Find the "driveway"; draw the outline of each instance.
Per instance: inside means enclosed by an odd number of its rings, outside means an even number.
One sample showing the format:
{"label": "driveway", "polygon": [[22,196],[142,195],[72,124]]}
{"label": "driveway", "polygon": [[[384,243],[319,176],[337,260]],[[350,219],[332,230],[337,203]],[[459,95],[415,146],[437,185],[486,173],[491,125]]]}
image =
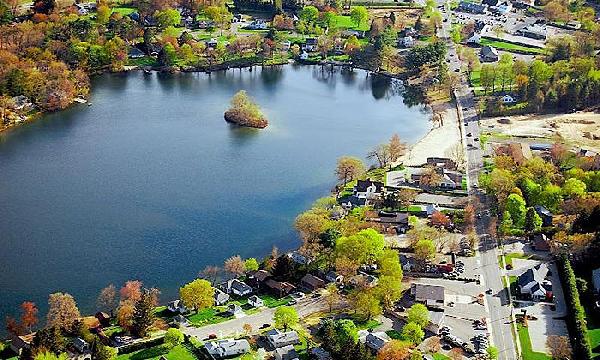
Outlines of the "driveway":
{"label": "driveway", "polygon": [[[190,336],[194,336],[201,340],[205,339],[211,334],[216,334],[218,338],[240,335],[244,333],[243,328],[244,324],[251,324],[254,333],[264,324],[273,324],[273,316],[277,308],[266,308],[257,313],[240,318],[233,319],[216,324],[209,325],[201,327],[183,326],[182,329],[183,333]],[[300,319],[304,318],[309,315],[316,312],[328,310],[328,306],[324,296],[317,299],[308,298],[301,301],[293,307],[297,310]]]}

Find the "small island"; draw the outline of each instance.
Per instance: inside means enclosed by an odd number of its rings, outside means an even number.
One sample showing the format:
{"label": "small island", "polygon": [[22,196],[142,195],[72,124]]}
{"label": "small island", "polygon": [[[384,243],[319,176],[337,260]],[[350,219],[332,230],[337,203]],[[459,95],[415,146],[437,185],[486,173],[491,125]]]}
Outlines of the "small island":
{"label": "small island", "polygon": [[268,122],[267,120],[258,106],[247,94],[245,90],[241,90],[233,96],[231,103],[231,107],[224,113],[224,117],[227,122],[233,123],[239,126],[258,128],[264,128],[268,126]]}

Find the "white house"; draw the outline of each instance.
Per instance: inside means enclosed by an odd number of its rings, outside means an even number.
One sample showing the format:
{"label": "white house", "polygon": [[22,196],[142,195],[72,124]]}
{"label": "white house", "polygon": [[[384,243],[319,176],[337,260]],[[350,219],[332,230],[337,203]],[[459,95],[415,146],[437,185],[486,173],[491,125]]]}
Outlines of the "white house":
{"label": "white house", "polygon": [[214,291],[214,297],[215,305],[219,306],[224,304],[228,302],[230,298],[230,296],[224,292],[217,288],[215,288]]}
{"label": "white house", "polygon": [[519,276],[518,281],[518,285],[521,295],[529,297],[535,301],[552,300],[552,282],[545,280],[549,270],[547,264],[543,263],[537,265],[534,267],[529,269]]}
{"label": "white house", "polygon": [[400,41],[400,45],[405,48],[410,48],[414,46],[415,44],[415,39],[411,36],[404,36]]}
{"label": "white house", "polygon": [[205,347],[208,353],[214,357],[214,358],[219,359],[241,355],[247,353],[250,349],[250,345],[248,341],[244,339],[240,340],[224,339],[223,340],[219,340],[205,343]]}
{"label": "white house", "polygon": [[167,308],[170,312],[182,314],[185,314],[189,312],[188,308],[184,306],[182,301],[178,299],[179,300],[175,300],[168,303]]}
{"label": "white house", "polygon": [[295,331],[281,332],[276,329],[272,329],[265,333],[266,338],[269,344],[274,348],[279,348],[284,347],[290,345],[295,345],[301,343],[297,332]]}
{"label": "white house", "polygon": [[275,359],[278,360],[298,360],[299,358],[297,353],[295,350],[293,345],[290,345],[279,348],[278,347],[275,351]]}
{"label": "white house", "polygon": [[255,295],[248,297],[248,304],[254,307],[260,307],[264,306],[264,303],[262,299]]}
{"label": "white house", "polygon": [[231,279],[221,284],[221,288],[228,294],[233,294],[237,296],[244,296],[248,295],[252,293],[252,288],[248,285],[241,281],[237,279]]}
{"label": "white house", "polygon": [[308,60],[309,55],[308,54],[306,51],[304,51],[299,55],[301,56],[299,56],[301,60]]}

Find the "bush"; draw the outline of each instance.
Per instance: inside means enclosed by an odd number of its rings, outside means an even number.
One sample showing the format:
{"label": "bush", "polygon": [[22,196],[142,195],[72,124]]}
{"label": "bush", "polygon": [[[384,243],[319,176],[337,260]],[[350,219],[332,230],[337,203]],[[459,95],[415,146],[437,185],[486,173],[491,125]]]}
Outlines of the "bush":
{"label": "bush", "polygon": [[167,347],[172,348],[182,343],[184,339],[184,336],[182,332],[178,329],[174,328],[171,328],[167,330],[167,331],[164,338],[164,342]]}
{"label": "bush", "polygon": [[558,262],[560,271],[561,279],[564,286],[566,302],[569,313],[567,320],[571,333],[574,354],[574,358],[588,360],[592,359],[592,353],[591,348],[587,334],[587,325],[585,311],[581,304],[575,275],[567,255],[563,254],[559,258]]}

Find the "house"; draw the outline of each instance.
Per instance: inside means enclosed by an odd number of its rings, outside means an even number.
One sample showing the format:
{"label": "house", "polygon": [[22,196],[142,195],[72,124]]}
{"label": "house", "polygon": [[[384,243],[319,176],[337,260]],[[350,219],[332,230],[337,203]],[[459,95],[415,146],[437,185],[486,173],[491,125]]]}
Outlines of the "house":
{"label": "house", "polygon": [[289,41],[285,41],[281,43],[281,47],[282,51],[289,51],[291,47],[291,42]]}
{"label": "house", "polygon": [[542,221],[542,226],[546,227],[548,226],[552,226],[553,220],[553,214],[543,206],[539,205],[536,205],[535,207],[534,205],[534,209],[539,216],[541,217]]}
{"label": "house", "polygon": [[167,306],[168,311],[172,312],[173,313],[185,314],[189,312],[189,309],[182,304],[184,303],[180,300],[178,299],[168,303]]}
{"label": "house", "polygon": [[248,304],[254,307],[260,307],[264,306],[264,303],[262,299],[255,295],[248,297]]}
{"label": "house", "polygon": [[303,46],[303,50],[307,52],[313,52],[317,50],[317,45],[318,43],[316,38],[307,38],[305,43]]}
{"label": "house", "polygon": [[378,282],[378,278],[376,276],[360,272],[360,273],[353,277],[350,281],[350,283],[354,286],[363,286],[369,288],[376,286]]}
{"label": "house", "polygon": [[439,334],[440,329],[444,326],[445,314],[443,311],[429,311],[429,317],[430,321],[429,323],[425,328],[435,334]]}
{"label": "house", "polygon": [[250,349],[250,345],[248,341],[244,339],[240,340],[225,339],[219,340],[205,343],[205,347],[206,351],[216,359],[221,359],[241,355],[247,353]]}
{"label": "house", "polygon": [[344,52],[346,45],[340,38],[335,44],[334,47],[334,52],[336,55],[340,55],[344,54]]}
{"label": "house", "polygon": [[413,283],[411,286],[411,294],[414,298],[416,302],[423,303],[429,308],[443,308],[445,300],[445,290],[443,286],[429,285],[422,284],[418,283]]}
{"label": "house", "polygon": [[218,46],[218,41],[216,39],[212,38],[205,42],[206,46],[210,48],[216,48],[217,44]]}
{"label": "house", "polygon": [[398,46],[404,48],[410,48],[414,46],[415,44],[415,39],[411,36],[407,36],[400,38],[398,42]]}
{"label": "house", "polygon": [[550,246],[546,235],[544,234],[534,234],[532,237],[532,248],[536,251],[548,251],[550,250]]}
{"label": "house", "polygon": [[371,200],[376,198],[380,196],[383,191],[384,184],[382,182],[372,181],[369,179],[365,180],[357,180],[357,184],[354,186],[353,193],[357,198],[362,199]]}
{"label": "house", "polygon": [[543,263],[535,266],[529,269],[519,276],[518,281],[518,286],[521,295],[530,298],[535,301],[552,300],[552,292],[551,283],[545,280],[549,270],[547,264]]}
{"label": "house", "polygon": [[83,354],[84,353],[90,351],[90,347],[88,343],[84,340],[78,337],[77,337],[73,340],[72,344],[73,346],[78,352]]}
{"label": "house", "polygon": [[110,326],[110,319],[111,319],[110,315],[105,312],[97,312],[95,315],[95,317],[103,328],[104,327]]}
{"label": "house", "polygon": [[292,331],[282,332],[277,329],[271,329],[265,333],[266,340],[272,347],[276,349],[290,345],[295,345],[301,343],[297,331]]}
{"label": "house", "polygon": [[128,52],[128,57],[131,59],[136,59],[141,58],[145,56],[145,53],[137,47],[134,46],[130,48]]}
{"label": "house", "polygon": [[570,20],[564,25],[568,28],[574,30],[578,30],[580,29],[582,25],[581,22],[574,20]]}
{"label": "house", "polygon": [[177,326],[183,325],[187,325],[188,323],[188,321],[183,315],[179,314],[173,318],[173,322],[171,322]]}
{"label": "house", "polygon": [[261,269],[249,275],[247,281],[249,285],[256,289],[259,289],[269,277],[273,276],[270,272]]}
{"label": "house", "polygon": [[499,60],[499,56],[498,52],[494,47],[487,45],[483,47],[482,47],[480,51],[480,57],[483,62],[496,62]]}
{"label": "house", "polygon": [[30,349],[36,334],[35,332],[25,335],[16,335],[9,331],[10,347],[12,351],[19,355],[25,350],[29,350]]}
{"label": "house", "polygon": [[241,281],[237,279],[231,279],[221,284],[220,285],[221,289],[228,294],[233,294],[237,296],[244,296],[248,295],[252,293],[252,288],[248,285]]}
{"label": "house", "polygon": [[470,44],[480,44],[481,40],[481,35],[476,33],[472,33],[474,34],[472,35],[467,39],[467,43]]}
{"label": "house", "polygon": [[274,293],[278,296],[282,297],[287,295],[294,291],[297,288],[291,284],[287,282],[280,282],[273,279],[269,279],[265,282],[265,286]]}
{"label": "house", "polygon": [[592,281],[594,289],[594,291],[596,294],[600,293],[600,268],[596,268],[598,269],[593,270],[592,275]]}
{"label": "house", "polygon": [[417,269],[417,265],[416,261],[414,257],[403,254],[400,254],[399,257],[402,268],[403,271],[407,272],[411,272]]}
{"label": "house", "polygon": [[515,100],[511,95],[507,94],[503,96],[502,95],[501,102],[504,104],[511,104],[515,102]]}
{"label": "house", "polygon": [[481,14],[485,13],[486,7],[485,5],[479,4],[474,3],[465,1],[461,1],[457,9],[458,11],[472,13],[477,14]]}
{"label": "house", "polygon": [[334,271],[333,270],[328,272],[325,275],[325,279],[327,282],[334,283],[341,283],[343,280],[343,276],[338,274]]}
{"label": "house", "polygon": [[278,360],[297,360],[300,358],[295,350],[293,345],[289,345],[279,348],[278,347],[275,351],[275,359]]}
{"label": "house", "polygon": [[214,299],[215,305],[219,306],[224,304],[228,302],[230,298],[230,296],[224,292],[217,288],[215,288],[214,291]]}
{"label": "house", "polygon": [[309,56],[307,52],[303,51],[300,55],[300,57],[299,55],[300,60],[308,60]]}
{"label": "house", "polygon": [[515,34],[521,36],[533,39],[540,40],[546,40],[547,36],[547,30],[542,26],[535,24],[530,25],[526,25],[519,28],[515,31]]}
{"label": "house", "polygon": [[317,348],[311,348],[310,353],[315,360],[332,360],[332,357],[330,353],[324,349],[320,347],[315,347]]}
{"label": "house", "polygon": [[497,6],[500,2],[500,0],[483,0],[481,3],[488,6],[493,7]]}
{"label": "house", "polygon": [[288,257],[297,264],[302,265],[308,264],[310,262],[308,258],[297,251],[293,251],[293,252],[286,253]]}
{"label": "house", "polygon": [[240,306],[240,305],[234,303],[227,305],[227,309],[226,314],[227,312],[230,316],[234,316],[236,318],[240,318],[245,316],[246,315]]}
{"label": "house", "polygon": [[385,345],[385,344],[391,340],[389,336],[384,332],[372,332],[368,330],[360,330],[358,333],[359,341],[363,343],[370,349],[375,353],[378,353]]}
{"label": "house", "polygon": [[380,211],[377,218],[372,218],[368,220],[381,224],[385,231],[386,231],[392,228],[399,234],[404,233],[408,230],[409,226],[408,219],[408,214],[399,212],[395,213]]}
{"label": "house", "polygon": [[325,283],[323,280],[315,276],[310,274],[306,274],[301,280],[301,285],[310,291],[314,291],[320,288],[324,287]]}

